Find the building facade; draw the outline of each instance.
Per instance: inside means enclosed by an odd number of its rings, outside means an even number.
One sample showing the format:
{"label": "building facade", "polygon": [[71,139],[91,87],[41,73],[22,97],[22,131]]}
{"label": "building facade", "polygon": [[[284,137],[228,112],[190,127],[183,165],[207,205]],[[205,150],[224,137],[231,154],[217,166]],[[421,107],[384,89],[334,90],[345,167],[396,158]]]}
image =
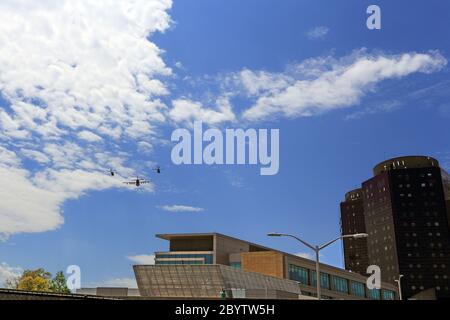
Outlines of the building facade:
{"label": "building facade", "polygon": [[[134,269],[139,289],[142,296],[193,298],[217,298],[222,290],[226,291],[228,297],[281,297],[300,298],[313,297],[316,293],[316,277],[314,261],[217,233],[207,233],[205,234],[162,234],[156,236],[169,241],[170,252],[155,252],[155,265],[136,265]],[[320,280],[322,289],[322,299],[380,299],[391,300],[397,298],[397,286],[383,282],[381,290],[368,290],[366,286],[367,277],[356,273],[327,265],[321,264]]]}
{"label": "building facade", "polygon": [[[448,174],[439,166],[439,162],[435,158],[419,156],[393,158],[378,164],[374,169],[374,177],[362,183],[363,209],[366,231],[369,235],[367,241],[368,263],[381,267],[381,275],[384,282],[393,283],[402,275],[402,292],[404,298],[411,298],[425,291],[434,290],[437,298],[450,298],[450,218],[449,198],[450,194],[450,180]],[[349,260],[346,266],[355,261]],[[360,262],[365,263],[365,259]]]}
{"label": "building facade", "polygon": [[[345,201],[340,203],[341,215],[341,231],[343,235],[362,233],[366,233],[364,212],[363,193],[363,189],[356,189],[349,192],[345,195]],[[361,238],[357,239],[351,238],[344,238],[343,242],[345,269],[365,275],[369,264],[367,244],[367,238]]]}

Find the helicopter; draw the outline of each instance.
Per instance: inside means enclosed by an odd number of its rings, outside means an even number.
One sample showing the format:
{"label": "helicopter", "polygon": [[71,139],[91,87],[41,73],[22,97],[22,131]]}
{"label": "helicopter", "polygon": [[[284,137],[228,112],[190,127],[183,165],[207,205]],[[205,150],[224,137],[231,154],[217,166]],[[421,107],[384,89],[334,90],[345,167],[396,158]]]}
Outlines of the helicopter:
{"label": "helicopter", "polygon": [[111,169],[107,172],[111,175],[110,176],[114,177],[116,174],[115,170]]}
{"label": "helicopter", "polygon": [[161,174],[161,167],[159,166],[157,166],[152,169],[152,170],[156,172],[157,174]]}
{"label": "helicopter", "polygon": [[132,185],[136,185],[134,186],[139,187],[143,184],[147,184],[151,182],[150,181],[145,179],[140,179],[138,176],[137,178],[129,181],[123,182],[125,184]]}

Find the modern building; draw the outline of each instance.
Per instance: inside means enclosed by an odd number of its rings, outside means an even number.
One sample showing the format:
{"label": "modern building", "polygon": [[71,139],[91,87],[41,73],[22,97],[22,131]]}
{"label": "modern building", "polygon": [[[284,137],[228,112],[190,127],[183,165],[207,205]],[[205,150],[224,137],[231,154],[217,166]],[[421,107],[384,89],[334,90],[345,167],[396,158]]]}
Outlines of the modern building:
{"label": "modern building", "polygon": [[[412,298],[424,291],[434,290],[437,298],[450,298],[450,179],[448,174],[439,166],[439,162],[434,158],[422,156],[409,156],[386,160],[375,166],[374,170],[374,177],[362,183],[363,213],[365,221],[365,229],[368,234],[367,243],[368,262],[372,265],[378,265],[381,269],[382,280],[393,284],[401,276],[403,298]],[[356,270],[351,267],[355,262],[350,256],[354,253],[350,247],[344,247],[346,263],[346,268]],[[341,210],[341,223],[344,231],[348,218],[347,210]],[[361,259],[359,264],[365,264],[367,259]]]}
{"label": "modern building", "polygon": [[[137,265],[133,267],[141,296],[149,296],[167,298],[218,298],[224,291],[227,297],[240,298],[291,298],[296,299],[316,296],[316,277],[314,261],[252,243],[217,233],[204,233],[202,234],[161,234],[156,237],[169,241],[169,252],[155,252],[155,265]],[[366,286],[367,277],[325,264],[321,264],[320,280],[322,288],[322,298],[335,299],[380,299],[391,300],[397,298],[397,287],[392,284],[383,283],[381,289],[368,290]]]}
{"label": "modern building", "polygon": [[[356,189],[349,192],[345,195],[345,201],[340,204],[341,212],[341,227],[342,235],[366,233],[363,198],[363,189]],[[345,269],[365,275],[369,264],[367,244],[367,238],[344,238],[343,241]]]}

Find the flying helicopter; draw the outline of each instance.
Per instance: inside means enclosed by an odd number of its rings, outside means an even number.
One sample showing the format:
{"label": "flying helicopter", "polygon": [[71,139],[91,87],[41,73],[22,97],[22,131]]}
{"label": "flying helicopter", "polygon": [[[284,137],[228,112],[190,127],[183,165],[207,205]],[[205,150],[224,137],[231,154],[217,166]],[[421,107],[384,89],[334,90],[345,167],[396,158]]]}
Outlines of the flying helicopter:
{"label": "flying helicopter", "polygon": [[113,177],[116,175],[116,174],[115,170],[111,169],[107,172]]}
{"label": "flying helicopter", "polygon": [[159,166],[157,166],[152,169],[152,170],[156,172],[157,174],[161,174],[161,167]]}
{"label": "flying helicopter", "polygon": [[147,184],[151,182],[150,181],[145,179],[141,179],[138,177],[135,179],[133,179],[129,181],[123,182],[124,184],[131,185],[136,185],[134,186],[139,187],[143,184]]}

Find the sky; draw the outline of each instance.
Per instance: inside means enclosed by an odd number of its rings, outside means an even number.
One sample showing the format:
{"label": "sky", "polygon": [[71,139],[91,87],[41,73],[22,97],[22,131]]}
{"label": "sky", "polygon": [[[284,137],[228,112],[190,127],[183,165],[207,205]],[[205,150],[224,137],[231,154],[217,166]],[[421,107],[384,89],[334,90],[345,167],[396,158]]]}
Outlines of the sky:
{"label": "sky", "polygon": [[[169,250],[166,241],[155,238],[156,233],[218,232],[306,257],[309,250],[286,238],[269,238],[265,234],[275,231],[294,234],[312,243],[323,243],[339,235],[339,204],[347,193],[372,176],[372,168],[383,160],[402,155],[429,155],[439,159],[443,168],[450,169],[450,106],[449,39],[450,4],[444,1],[282,0],[215,0],[76,0],[0,0],[0,283],[26,269],[43,267],[53,273],[76,264],[82,269],[82,286],[135,286],[132,264],[153,263],[153,252]],[[178,128],[192,128],[193,121],[203,121],[205,128],[280,129],[280,171],[274,176],[261,176],[256,165],[173,165],[171,133]],[[338,243],[322,252],[322,262],[343,267],[342,246]],[[376,4],[381,8],[382,30],[369,30],[366,25],[368,5]],[[139,190],[121,183],[138,175],[152,181]],[[160,176],[151,170],[156,164],[163,168]],[[108,175],[110,167],[118,171],[116,178]]]}

